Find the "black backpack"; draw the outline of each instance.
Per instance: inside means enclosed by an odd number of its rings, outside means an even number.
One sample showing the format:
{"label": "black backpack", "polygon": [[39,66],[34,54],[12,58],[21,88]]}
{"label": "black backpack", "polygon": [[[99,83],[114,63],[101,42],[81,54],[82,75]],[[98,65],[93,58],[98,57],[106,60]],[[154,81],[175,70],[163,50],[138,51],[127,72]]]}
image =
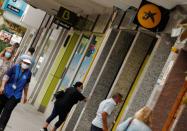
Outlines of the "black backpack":
{"label": "black backpack", "polygon": [[64,94],[65,94],[64,90],[60,90],[62,91],[57,91],[54,95],[55,99],[58,99],[63,98]]}

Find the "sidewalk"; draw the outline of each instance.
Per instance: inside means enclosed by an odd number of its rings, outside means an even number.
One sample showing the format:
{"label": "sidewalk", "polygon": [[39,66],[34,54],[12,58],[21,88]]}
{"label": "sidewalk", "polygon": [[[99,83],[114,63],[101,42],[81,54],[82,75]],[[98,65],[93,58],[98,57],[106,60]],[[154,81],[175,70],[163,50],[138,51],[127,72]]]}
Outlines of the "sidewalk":
{"label": "sidewalk", "polygon": [[39,131],[43,124],[45,120],[43,114],[39,112],[37,112],[37,111],[32,105],[28,104],[22,105],[24,104],[18,104],[18,105],[13,112],[5,130],[6,131]]}

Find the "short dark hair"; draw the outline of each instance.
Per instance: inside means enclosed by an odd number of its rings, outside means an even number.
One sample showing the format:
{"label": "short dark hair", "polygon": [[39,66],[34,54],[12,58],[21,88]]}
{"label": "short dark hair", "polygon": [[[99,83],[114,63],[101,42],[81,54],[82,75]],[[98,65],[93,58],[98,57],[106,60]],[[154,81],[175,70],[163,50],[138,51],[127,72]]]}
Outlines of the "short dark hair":
{"label": "short dark hair", "polygon": [[120,93],[116,93],[111,97],[114,99],[117,97],[123,98],[122,94]]}
{"label": "short dark hair", "polygon": [[19,48],[19,43],[14,43],[14,45],[12,45],[16,48]]}
{"label": "short dark hair", "polygon": [[35,52],[35,48],[31,47],[27,50],[32,54]]}
{"label": "short dark hair", "polygon": [[82,86],[83,84],[83,83],[79,81],[77,82],[73,85],[75,88]]}

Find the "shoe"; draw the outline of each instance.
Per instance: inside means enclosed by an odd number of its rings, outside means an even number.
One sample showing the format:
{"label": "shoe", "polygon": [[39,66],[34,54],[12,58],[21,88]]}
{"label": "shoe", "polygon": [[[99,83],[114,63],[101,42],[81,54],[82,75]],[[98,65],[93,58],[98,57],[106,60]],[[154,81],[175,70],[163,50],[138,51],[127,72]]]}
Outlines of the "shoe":
{"label": "shoe", "polygon": [[48,131],[48,129],[47,128],[44,128],[40,129],[40,131]]}

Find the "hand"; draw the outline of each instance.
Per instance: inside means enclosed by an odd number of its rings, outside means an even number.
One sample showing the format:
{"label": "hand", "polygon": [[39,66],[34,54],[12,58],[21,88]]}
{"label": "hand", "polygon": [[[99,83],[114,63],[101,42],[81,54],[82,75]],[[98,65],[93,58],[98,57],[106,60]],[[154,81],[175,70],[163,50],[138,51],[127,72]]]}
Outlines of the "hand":
{"label": "hand", "polygon": [[84,102],[87,102],[89,99],[87,96],[84,100]]}
{"label": "hand", "polygon": [[2,95],[3,94],[4,88],[1,87],[0,90],[0,95]]}

